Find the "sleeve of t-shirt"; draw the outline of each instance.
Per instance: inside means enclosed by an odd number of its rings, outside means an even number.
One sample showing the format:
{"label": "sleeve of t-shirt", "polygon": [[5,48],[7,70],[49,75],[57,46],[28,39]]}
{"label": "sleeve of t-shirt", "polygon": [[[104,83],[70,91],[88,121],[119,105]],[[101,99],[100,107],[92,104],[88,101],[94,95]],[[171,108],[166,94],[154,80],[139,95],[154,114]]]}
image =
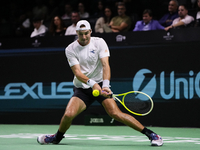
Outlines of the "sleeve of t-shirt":
{"label": "sleeve of t-shirt", "polygon": [[73,65],[79,64],[79,62],[77,58],[74,53],[72,53],[69,49],[69,48],[68,46],[65,50],[65,52],[67,59],[68,62],[70,67],[75,66]]}
{"label": "sleeve of t-shirt", "polygon": [[156,20],[155,19],[156,25],[158,30],[164,30],[164,27]]}
{"label": "sleeve of t-shirt", "polygon": [[137,21],[135,27],[133,31],[141,31],[140,24],[141,26],[141,21]]}
{"label": "sleeve of t-shirt", "polygon": [[167,18],[166,20],[167,16],[168,15],[164,15],[159,21],[159,23],[162,25],[166,22]]}
{"label": "sleeve of t-shirt", "polygon": [[105,41],[101,38],[99,42],[100,49],[99,56],[101,58],[105,57],[109,57],[110,55],[109,49]]}
{"label": "sleeve of t-shirt", "polygon": [[130,17],[127,17],[124,22],[129,25],[130,23],[131,25],[131,21]]}
{"label": "sleeve of t-shirt", "polygon": [[184,22],[185,25],[190,24],[193,20],[194,22],[194,18],[190,16],[187,17],[187,18],[180,20],[183,22]]}

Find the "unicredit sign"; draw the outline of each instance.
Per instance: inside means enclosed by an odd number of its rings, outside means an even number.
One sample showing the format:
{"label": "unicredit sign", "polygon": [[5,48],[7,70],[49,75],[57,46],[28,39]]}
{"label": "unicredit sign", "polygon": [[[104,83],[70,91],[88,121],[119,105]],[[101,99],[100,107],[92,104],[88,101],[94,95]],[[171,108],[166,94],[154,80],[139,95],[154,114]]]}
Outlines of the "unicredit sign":
{"label": "unicredit sign", "polygon": [[166,74],[163,70],[159,75],[155,74],[151,71],[148,69],[140,69],[135,75],[133,79],[133,90],[136,91],[140,91],[144,92],[148,94],[152,97],[157,93],[164,99],[191,99],[196,98],[194,97],[200,98],[200,72],[196,73],[195,74],[192,70],[187,73],[181,74],[179,74],[174,71],[170,73]]}

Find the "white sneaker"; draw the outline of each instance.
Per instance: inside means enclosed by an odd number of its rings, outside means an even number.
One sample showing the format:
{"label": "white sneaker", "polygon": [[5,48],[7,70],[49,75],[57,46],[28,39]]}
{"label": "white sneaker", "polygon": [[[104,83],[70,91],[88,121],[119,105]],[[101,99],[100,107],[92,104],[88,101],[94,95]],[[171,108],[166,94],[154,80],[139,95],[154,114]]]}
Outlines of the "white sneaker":
{"label": "white sneaker", "polygon": [[161,136],[154,133],[151,133],[150,137],[151,135],[151,146],[162,146],[163,145],[163,141]]}
{"label": "white sneaker", "polygon": [[48,143],[58,144],[60,141],[58,142],[57,140],[56,142],[56,138],[55,135],[41,135],[37,137],[37,142],[40,144],[50,144]]}

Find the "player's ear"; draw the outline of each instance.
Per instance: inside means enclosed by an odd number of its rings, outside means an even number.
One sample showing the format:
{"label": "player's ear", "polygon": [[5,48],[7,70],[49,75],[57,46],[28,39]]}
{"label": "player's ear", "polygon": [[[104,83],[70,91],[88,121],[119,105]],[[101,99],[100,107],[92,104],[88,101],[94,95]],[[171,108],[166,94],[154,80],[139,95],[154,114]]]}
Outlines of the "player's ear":
{"label": "player's ear", "polygon": [[90,33],[92,33],[92,29],[90,29]]}

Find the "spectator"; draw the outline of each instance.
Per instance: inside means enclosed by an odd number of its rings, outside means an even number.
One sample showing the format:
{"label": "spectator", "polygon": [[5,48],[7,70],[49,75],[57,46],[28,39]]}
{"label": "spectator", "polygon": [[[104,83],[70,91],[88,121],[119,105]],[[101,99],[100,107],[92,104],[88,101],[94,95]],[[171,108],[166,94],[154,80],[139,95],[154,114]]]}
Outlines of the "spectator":
{"label": "spectator", "polygon": [[33,17],[40,16],[42,20],[45,20],[48,14],[48,7],[44,4],[44,0],[35,0],[36,4],[35,8],[34,6],[32,13],[33,11]]}
{"label": "spectator", "polygon": [[87,12],[85,7],[84,3],[80,2],[79,4],[78,2],[78,8],[79,14],[81,19],[86,19],[90,17],[89,13]]}
{"label": "spectator", "polygon": [[125,12],[126,12],[126,8],[124,4],[124,3],[119,2],[117,7],[118,9],[118,16],[113,17],[109,25],[110,26],[105,28],[105,32],[116,32],[129,31],[129,30],[131,27],[131,18],[128,16],[127,16]]}
{"label": "spectator", "polygon": [[33,20],[34,31],[32,32],[30,37],[32,38],[35,37],[41,36],[45,36],[46,33],[48,29],[47,27],[43,25],[43,20],[41,18],[37,17],[36,16]]}
{"label": "spectator", "polygon": [[178,18],[179,17],[178,14],[178,10],[177,12],[178,8],[178,4],[179,5],[177,0],[172,0],[169,2],[168,9],[168,13],[165,14],[159,21],[159,22],[162,26],[167,27],[171,25],[174,19]]}
{"label": "spectator", "polygon": [[97,19],[104,16],[104,9],[105,11],[104,5],[104,1],[102,0],[98,0],[98,1],[95,8],[94,7],[95,11],[94,14],[90,17],[94,18],[98,18]]}
{"label": "spectator", "polygon": [[29,37],[33,29],[32,20],[32,12],[29,8],[26,12],[19,17],[19,24],[15,32],[17,37]]}
{"label": "spectator", "polygon": [[153,18],[152,11],[149,9],[145,9],[143,13],[143,20],[139,21],[137,21],[135,27],[133,31],[141,31],[156,30],[164,30],[164,27],[161,25],[160,24],[157,20],[153,20]]}
{"label": "spectator", "polygon": [[73,10],[73,8],[71,4],[70,3],[66,3],[64,7],[65,13],[61,16],[63,17],[61,17],[63,21],[65,26],[67,27],[70,26],[71,22],[71,14]]}
{"label": "spectator", "polygon": [[198,0],[197,3],[198,11],[196,15],[196,18],[195,27],[200,27],[200,0]]}
{"label": "spectator", "polygon": [[73,13],[72,11],[71,22],[72,20],[72,25],[67,28],[65,34],[66,35],[76,35],[76,25],[79,20],[80,20],[80,16],[79,13],[74,11]]}
{"label": "spectator", "polygon": [[105,7],[104,13],[103,17],[101,17],[96,21],[95,28],[95,32],[97,33],[101,33],[105,32],[104,28],[106,27],[104,26],[109,26],[111,20],[113,16],[113,13],[110,7]]}
{"label": "spectator", "polygon": [[53,18],[50,25],[49,30],[50,35],[57,36],[63,36],[65,33],[66,27],[65,29],[64,24],[60,16],[57,16],[53,17]]}
{"label": "spectator", "polygon": [[57,4],[56,0],[48,0],[48,6],[47,4],[48,8],[48,15],[46,21],[48,23],[50,23],[53,17],[59,14],[59,10],[58,3]]}
{"label": "spectator", "polygon": [[188,10],[186,6],[184,5],[180,5],[178,9],[178,11],[179,17],[174,20],[171,26],[166,27],[165,30],[167,31],[171,28],[183,27],[188,26],[194,21],[194,18],[192,16],[188,15]]}
{"label": "spectator", "polygon": [[69,19],[71,19],[71,14],[73,10],[72,6],[70,5],[72,4],[66,3],[64,7],[65,12],[62,16],[63,21],[64,20]]}

